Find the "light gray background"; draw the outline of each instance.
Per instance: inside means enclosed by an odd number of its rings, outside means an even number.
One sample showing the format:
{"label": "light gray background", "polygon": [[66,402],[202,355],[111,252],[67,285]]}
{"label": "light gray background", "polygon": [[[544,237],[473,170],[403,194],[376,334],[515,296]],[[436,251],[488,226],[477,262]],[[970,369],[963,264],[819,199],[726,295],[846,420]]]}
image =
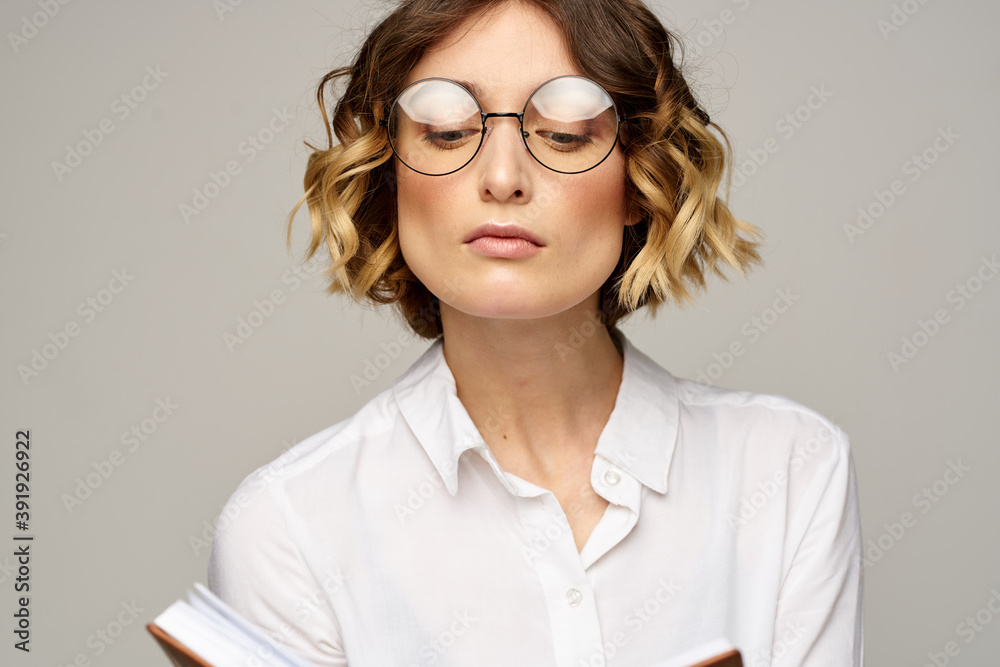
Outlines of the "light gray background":
{"label": "light gray background", "polygon": [[[287,272],[302,260],[308,224],[304,208],[297,219],[293,255],[284,248],[284,217],[298,199],[308,148],[326,142],[313,93],[321,74],[346,60],[387,7],[381,3],[233,1],[225,14],[213,2],[69,2],[16,51],[10,40],[40,10],[38,2],[8,0],[2,5],[4,106],[3,219],[0,223],[0,276],[4,285],[0,516],[6,517],[0,550],[1,663],[63,666],[82,654],[98,665],[168,664],[143,626],[197,581],[205,581],[208,549],[191,543],[216,521],[221,505],[245,476],[306,436],[348,417],[393,381],[428,345],[412,336],[368,387],[350,383],[403,331],[394,319],[325,295],[321,277],[287,283]],[[1000,250],[996,210],[999,5],[983,2],[682,1],[650,3],[665,23],[703,46],[693,85],[730,135],[742,166],[773,137],[777,148],[731,196],[733,211],[767,232],[767,266],[746,282],[714,280],[695,308],[635,316],[621,326],[640,348],[678,376],[698,377],[737,340],[746,348],[713,383],[788,396],[827,415],[849,433],[857,465],[865,543],[887,547],[866,569],[866,654],[868,665],[922,665],[953,640],[960,650],[951,665],[993,665],[1000,652],[1000,616],[982,611],[1000,586],[997,342],[1000,338],[1000,278],[969,285],[981,290],[960,309],[947,295]],[[14,433],[31,428],[32,640],[30,657],[12,649]],[[178,209],[233,159],[243,170],[187,224]],[[276,289],[284,299],[246,341],[230,352],[223,337]],[[115,128],[61,181],[52,167],[106,117]],[[852,243],[844,229],[898,178],[906,190]],[[81,328],[38,375],[23,381],[17,369],[74,321]],[[946,320],[908,362],[894,369],[887,358],[941,309]],[[122,463],[71,512],[63,500],[117,449]],[[157,398],[179,406],[132,452],[119,438],[154,415]],[[250,163],[239,146],[268,127],[277,108],[295,116]],[[124,119],[113,104],[143,82],[147,66],[168,73]],[[94,637],[133,602],[142,612],[99,656]],[[926,150],[936,161],[915,181],[906,161]],[[991,621],[967,641],[958,624],[978,613]],[[767,312],[780,289],[797,300],[774,320]],[[118,294],[102,293],[117,269],[135,277]],[[970,467],[954,485],[941,480],[951,461]],[[934,504],[916,504],[915,495],[935,484],[942,495]],[[790,137],[778,123],[798,111],[806,119]],[[77,305],[113,295],[92,320]],[[959,136],[938,153],[933,141],[947,127]],[[770,320],[767,331],[751,341],[754,316]],[[891,21],[895,6],[900,29],[883,36],[878,23]],[[901,535],[889,531],[908,511],[914,519]],[[832,95],[805,108],[814,86]]]}

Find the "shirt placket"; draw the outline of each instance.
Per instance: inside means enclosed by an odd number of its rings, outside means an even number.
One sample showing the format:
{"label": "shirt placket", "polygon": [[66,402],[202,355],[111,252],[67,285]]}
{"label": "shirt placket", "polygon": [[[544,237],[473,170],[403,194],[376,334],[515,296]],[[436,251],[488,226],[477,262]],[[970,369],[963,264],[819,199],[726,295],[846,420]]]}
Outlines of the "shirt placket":
{"label": "shirt placket", "polygon": [[556,667],[586,667],[606,664],[603,640],[594,589],[587,572],[590,565],[624,538],[637,521],[642,484],[624,470],[601,456],[595,456],[591,480],[594,489],[610,502],[608,509],[592,533],[582,552],[578,552],[565,512],[552,492],[504,471],[488,449],[483,447],[479,452],[489,464],[500,481],[514,496],[526,538],[523,553],[534,568],[543,589],[551,623]]}
{"label": "shirt placket", "polygon": [[582,665],[603,664],[603,660],[592,661],[596,655],[603,657],[602,636],[593,587],[584,568],[565,514],[557,499],[551,492],[511,475],[511,480],[518,489],[516,501],[526,536],[525,555],[535,569],[544,594],[549,616],[557,667],[578,667]]}
{"label": "shirt placket", "polygon": [[592,564],[613,548],[625,538],[637,523],[642,492],[645,487],[627,471],[599,455],[594,458],[592,470],[591,483],[596,492],[609,502],[608,508],[594,529],[579,556],[584,569],[588,571]]}

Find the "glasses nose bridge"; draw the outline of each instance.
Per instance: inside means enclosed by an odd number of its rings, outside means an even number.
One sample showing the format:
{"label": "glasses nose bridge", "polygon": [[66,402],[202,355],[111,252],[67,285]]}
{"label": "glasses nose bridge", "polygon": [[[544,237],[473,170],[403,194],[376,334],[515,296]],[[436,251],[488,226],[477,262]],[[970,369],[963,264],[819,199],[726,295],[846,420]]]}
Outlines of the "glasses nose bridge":
{"label": "glasses nose bridge", "polygon": [[486,122],[488,118],[511,117],[518,119],[519,129],[523,143],[524,138],[523,123],[524,112],[505,112],[485,113],[481,112],[483,128],[482,132],[484,136],[483,141],[485,141],[493,125],[487,126]]}

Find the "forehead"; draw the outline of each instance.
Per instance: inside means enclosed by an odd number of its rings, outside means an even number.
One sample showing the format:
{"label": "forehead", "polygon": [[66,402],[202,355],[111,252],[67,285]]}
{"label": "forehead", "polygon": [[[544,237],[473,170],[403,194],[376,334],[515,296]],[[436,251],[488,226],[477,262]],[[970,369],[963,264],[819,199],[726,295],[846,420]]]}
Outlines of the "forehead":
{"label": "forehead", "polygon": [[492,14],[472,17],[424,53],[417,65],[409,72],[404,85],[429,77],[442,77],[457,81],[470,90],[482,104],[520,106],[531,92],[544,82],[561,75],[582,73],[575,65],[560,28],[545,12],[531,5],[507,2]]}

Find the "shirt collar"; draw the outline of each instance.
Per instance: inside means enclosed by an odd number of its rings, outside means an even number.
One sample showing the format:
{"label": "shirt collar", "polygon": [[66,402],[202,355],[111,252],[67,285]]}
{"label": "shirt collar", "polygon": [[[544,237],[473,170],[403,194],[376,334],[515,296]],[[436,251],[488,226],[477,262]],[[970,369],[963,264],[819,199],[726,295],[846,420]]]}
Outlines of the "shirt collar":
{"label": "shirt collar", "polygon": [[[615,405],[594,452],[631,475],[644,485],[660,493],[666,493],[668,474],[678,435],[679,401],[676,378],[633,345],[619,329],[612,327],[611,331],[621,343],[623,355],[623,375]],[[394,383],[393,392],[402,415],[431,460],[452,496],[457,494],[458,461],[465,450],[475,449],[489,461],[488,447],[457,395],[455,379],[444,357],[443,339],[439,337]]]}

